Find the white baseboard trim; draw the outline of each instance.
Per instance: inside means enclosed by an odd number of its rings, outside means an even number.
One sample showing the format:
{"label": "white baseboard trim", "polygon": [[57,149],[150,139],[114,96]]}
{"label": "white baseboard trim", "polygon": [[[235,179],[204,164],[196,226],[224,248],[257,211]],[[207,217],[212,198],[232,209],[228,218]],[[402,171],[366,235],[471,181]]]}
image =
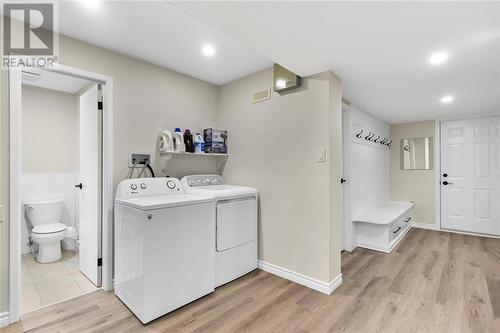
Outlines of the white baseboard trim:
{"label": "white baseboard trim", "polygon": [[10,322],[10,316],[8,311],[0,313],[0,327],[4,327],[9,326]]}
{"label": "white baseboard trim", "polygon": [[329,283],[321,281],[311,277],[298,273],[276,265],[259,260],[258,265],[259,269],[286,279],[323,293],[328,295],[332,294],[335,289],[339,287],[342,283],[342,274],[340,274],[333,280]]}
{"label": "white baseboard trim", "polygon": [[425,223],[421,223],[413,222],[412,225],[413,227],[418,228],[432,230],[440,231],[441,230],[440,226],[439,226],[435,224]]}
{"label": "white baseboard trim", "polygon": [[446,232],[459,234],[466,235],[481,237],[492,238],[496,239],[500,239],[500,236],[487,234],[476,233],[463,231],[450,229],[438,229],[441,231]]}
{"label": "white baseboard trim", "polygon": [[477,233],[464,231],[449,229],[441,228],[438,226],[434,224],[420,223],[413,223],[413,227],[431,230],[440,231],[452,233],[468,235],[481,237],[494,238],[499,239],[500,237],[495,235]]}

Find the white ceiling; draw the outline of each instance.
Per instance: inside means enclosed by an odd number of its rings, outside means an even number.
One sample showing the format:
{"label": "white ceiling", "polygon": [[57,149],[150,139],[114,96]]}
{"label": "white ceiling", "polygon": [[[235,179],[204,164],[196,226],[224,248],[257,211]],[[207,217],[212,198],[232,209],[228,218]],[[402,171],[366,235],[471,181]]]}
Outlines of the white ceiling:
{"label": "white ceiling", "polygon": [[[62,33],[87,42],[125,54],[217,84],[223,84],[270,66],[274,61],[304,76],[332,69],[342,80],[344,97],[355,105],[391,123],[397,123],[480,114],[500,113],[500,2],[378,2],[295,2],[289,1],[267,2],[207,2],[123,1],[60,1],[59,27]],[[427,60],[431,53],[442,50],[449,52],[450,58],[444,65],[431,67]],[[201,47],[207,43],[214,44],[217,53],[209,59],[201,54]],[[454,95],[455,102],[445,105],[440,103],[440,98],[448,94]]]}
{"label": "white ceiling", "polygon": [[59,91],[74,94],[78,92],[85,87],[91,83],[90,81],[58,73],[48,71],[44,70],[38,70],[31,68],[24,71],[23,70],[22,81],[23,84]]}
{"label": "white ceiling", "polygon": [[[203,23],[169,3],[164,1],[61,1],[59,8],[59,31],[63,34],[164,67],[217,84],[223,84],[271,66],[273,62],[228,37],[223,33]],[[202,46],[208,43],[215,47],[217,53],[209,59],[201,53]]]}
{"label": "white ceiling", "polygon": [[[175,2],[176,6],[270,59],[304,76],[331,69],[342,79],[344,97],[363,109],[391,123],[397,123],[487,113],[500,113],[500,2],[273,2]],[[449,62],[437,67],[431,67],[426,60],[433,51],[448,51],[450,55]],[[440,104],[440,98],[448,93],[455,97],[455,101],[447,105]]]}

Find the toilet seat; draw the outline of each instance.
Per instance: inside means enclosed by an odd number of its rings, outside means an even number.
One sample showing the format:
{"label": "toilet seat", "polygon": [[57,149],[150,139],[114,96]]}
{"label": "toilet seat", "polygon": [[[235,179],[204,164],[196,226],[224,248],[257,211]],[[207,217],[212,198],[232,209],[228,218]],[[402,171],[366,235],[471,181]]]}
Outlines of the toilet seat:
{"label": "toilet seat", "polygon": [[67,229],[67,225],[66,224],[58,223],[50,223],[52,224],[47,224],[35,226],[32,230],[32,234],[49,234],[58,233],[66,230]]}

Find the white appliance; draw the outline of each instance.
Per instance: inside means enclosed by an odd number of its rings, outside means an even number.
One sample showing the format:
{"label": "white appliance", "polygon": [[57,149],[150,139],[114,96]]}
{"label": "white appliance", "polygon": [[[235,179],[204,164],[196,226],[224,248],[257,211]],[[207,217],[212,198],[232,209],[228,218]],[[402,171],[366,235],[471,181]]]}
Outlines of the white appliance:
{"label": "white appliance", "polygon": [[258,194],[257,190],[253,188],[225,184],[223,178],[218,175],[193,175],[182,178],[181,183],[186,193],[208,197],[215,199],[215,208],[212,214],[216,218],[215,261],[215,283],[216,287],[233,280],[257,268],[258,220],[258,206],[257,202]]}
{"label": "white appliance", "polygon": [[56,200],[32,201],[24,203],[27,218],[32,226],[30,236],[33,241],[38,244],[38,252],[36,255],[36,260],[41,263],[49,263],[61,259],[61,241],[65,238],[67,231],[67,225],[61,222],[62,215],[64,207],[64,199],[54,199]]}
{"label": "white appliance", "polygon": [[185,194],[178,179],[172,178],[125,179],[118,185],[115,203],[115,293],[142,322],[146,323],[205,295],[214,291],[214,245],[215,222],[213,214],[214,201],[210,198]]}

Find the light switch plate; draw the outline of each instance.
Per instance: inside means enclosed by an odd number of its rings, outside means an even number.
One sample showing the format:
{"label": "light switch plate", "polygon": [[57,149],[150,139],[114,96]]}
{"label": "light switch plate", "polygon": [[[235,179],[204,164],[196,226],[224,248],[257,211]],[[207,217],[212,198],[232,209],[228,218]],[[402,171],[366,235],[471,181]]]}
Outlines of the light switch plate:
{"label": "light switch plate", "polygon": [[324,148],[318,148],[316,152],[316,158],[317,162],[325,162],[326,160],[326,149]]}

